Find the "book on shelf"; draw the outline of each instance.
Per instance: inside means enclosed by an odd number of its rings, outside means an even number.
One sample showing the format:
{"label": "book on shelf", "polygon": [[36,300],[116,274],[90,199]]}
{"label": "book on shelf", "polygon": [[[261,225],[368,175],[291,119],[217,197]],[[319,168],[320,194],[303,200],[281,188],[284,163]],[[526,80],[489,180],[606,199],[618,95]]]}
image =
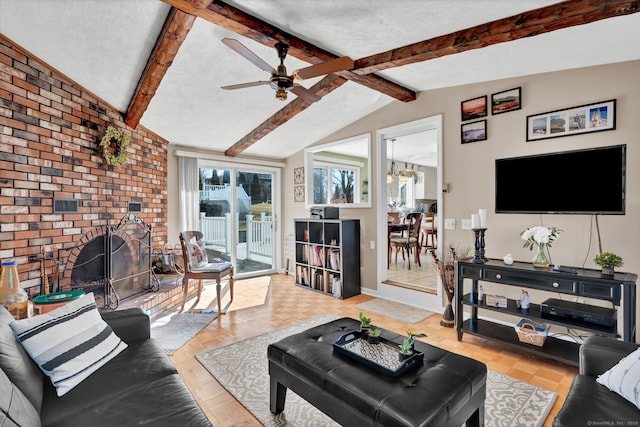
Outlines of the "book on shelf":
{"label": "book on shelf", "polygon": [[328,250],[328,263],[329,267],[333,270],[340,270],[340,249],[334,248]]}
{"label": "book on shelf", "polygon": [[308,263],[308,250],[306,246],[301,246],[299,249],[299,255],[298,262],[304,263]]}
{"label": "book on shelf", "polygon": [[331,290],[332,295],[336,298],[341,298],[342,294],[342,285],[340,277],[340,275],[336,274],[332,276],[332,292]]}
{"label": "book on shelf", "polygon": [[310,285],[309,280],[308,274],[308,270],[306,267],[298,265],[297,267],[296,265],[296,275],[298,283],[302,285],[308,286]]}
{"label": "book on shelf", "polygon": [[319,246],[314,246],[311,248],[312,258],[312,265],[317,266],[324,267],[325,264],[324,259],[324,254],[325,252],[323,247]]}
{"label": "book on shelf", "polygon": [[323,274],[323,292],[327,293],[331,292],[329,291],[330,285],[330,277],[329,272],[325,270]]}
{"label": "book on shelf", "polygon": [[323,290],[323,282],[324,284],[323,275],[323,271],[317,268],[314,272],[314,289],[319,290]]}
{"label": "book on shelf", "polygon": [[489,306],[500,308],[507,308],[507,299],[505,296],[489,294],[487,295],[486,296],[486,304]]}

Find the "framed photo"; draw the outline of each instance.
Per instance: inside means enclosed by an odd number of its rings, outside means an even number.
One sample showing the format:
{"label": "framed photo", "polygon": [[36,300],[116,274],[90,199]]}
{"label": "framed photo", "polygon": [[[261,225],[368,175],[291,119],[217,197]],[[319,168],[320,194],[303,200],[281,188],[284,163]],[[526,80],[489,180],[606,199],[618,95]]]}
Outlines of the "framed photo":
{"label": "framed photo", "polygon": [[611,130],[615,130],[615,117],[616,99],[606,101],[528,116],[527,121],[526,140],[531,141],[550,138],[560,137],[592,132]]}
{"label": "framed photo", "polygon": [[297,167],[299,168],[294,168],[294,184],[304,184],[304,167]]}
{"label": "framed photo", "polygon": [[466,121],[482,117],[487,116],[487,95],[461,102],[461,111],[462,121]]}
{"label": "framed photo", "polygon": [[487,139],[486,120],[482,120],[474,122],[461,125],[461,140],[462,144],[467,143],[482,141]]}
{"label": "framed photo", "polygon": [[305,200],[305,193],[303,184],[298,186],[294,186],[294,202],[304,202]]}
{"label": "framed photo", "polygon": [[499,92],[491,95],[491,99],[492,115],[495,115],[517,110],[521,109],[521,88],[519,87]]}

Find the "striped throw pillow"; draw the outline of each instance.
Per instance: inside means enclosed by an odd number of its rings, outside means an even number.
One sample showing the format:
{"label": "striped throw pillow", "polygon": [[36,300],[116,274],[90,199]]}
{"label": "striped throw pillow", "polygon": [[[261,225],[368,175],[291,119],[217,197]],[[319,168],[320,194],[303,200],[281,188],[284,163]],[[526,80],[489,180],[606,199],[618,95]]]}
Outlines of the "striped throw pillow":
{"label": "striped throw pillow", "polygon": [[89,293],[63,306],[44,314],[13,322],[9,324],[25,350],[51,380],[56,389],[57,395],[62,396],[125,349],[127,345],[115,334],[111,328],[101,317],[97,309],[93,294]]}

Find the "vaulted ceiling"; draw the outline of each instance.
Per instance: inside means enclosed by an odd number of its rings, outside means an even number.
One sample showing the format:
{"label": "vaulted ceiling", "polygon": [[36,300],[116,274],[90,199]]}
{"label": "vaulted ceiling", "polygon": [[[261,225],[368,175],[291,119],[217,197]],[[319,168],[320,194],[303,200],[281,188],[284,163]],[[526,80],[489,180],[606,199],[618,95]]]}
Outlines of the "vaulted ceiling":
{"label": "vaulted ceiling", "polygon": [[[175,144],[218,151],[231,155],[248,154],[282,159],[392,102],[410,102],[422,92],[433,89],[559,70],[640,59],[640,0],[459,0],[401,0],[229,0],[225,1],[193,0],[0,0],[0,33],[4,35],[120,110],[131,127],[141,124]],[[222,91],[221,86],[269,79],[269,75],[222,43],[223,38],[235,38],[274,68],[279,63],[274,44],[282,40],[291,46],[285,64],[289,72],[341,56],[349,56],[356,61],[352,69],[299,82],[323,98],[312,104],[290,93],[285,103],[276,99],[269,85]]]}

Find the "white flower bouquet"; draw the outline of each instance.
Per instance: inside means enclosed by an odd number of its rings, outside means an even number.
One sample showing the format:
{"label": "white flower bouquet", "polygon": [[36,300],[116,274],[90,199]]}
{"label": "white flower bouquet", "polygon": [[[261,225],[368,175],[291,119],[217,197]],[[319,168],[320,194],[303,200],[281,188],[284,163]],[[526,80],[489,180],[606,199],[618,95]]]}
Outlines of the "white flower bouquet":
{"label": "white flower bouquet", "polygon": [[525,242],[523,247],[532,250],[535,248],[537,251],[533,259],[533,266],[539,268],[545,268],[549,266],[550,262],[550,258],[545,253],[545,249],[551,248],[551,243],[557,239],[561,230],[560,230],[555,227],[534,226],[526,230],[521,233],[521,237]]}
{"label": "white flower bouquet", "polygon": [[527,229],[521,233],[522,240],[525,240],[523,247],[532,250],[536,247],[541,245],[551,247],[551,243],[557,239],[561,230],[560,230],[555,227],[536,226]]}

